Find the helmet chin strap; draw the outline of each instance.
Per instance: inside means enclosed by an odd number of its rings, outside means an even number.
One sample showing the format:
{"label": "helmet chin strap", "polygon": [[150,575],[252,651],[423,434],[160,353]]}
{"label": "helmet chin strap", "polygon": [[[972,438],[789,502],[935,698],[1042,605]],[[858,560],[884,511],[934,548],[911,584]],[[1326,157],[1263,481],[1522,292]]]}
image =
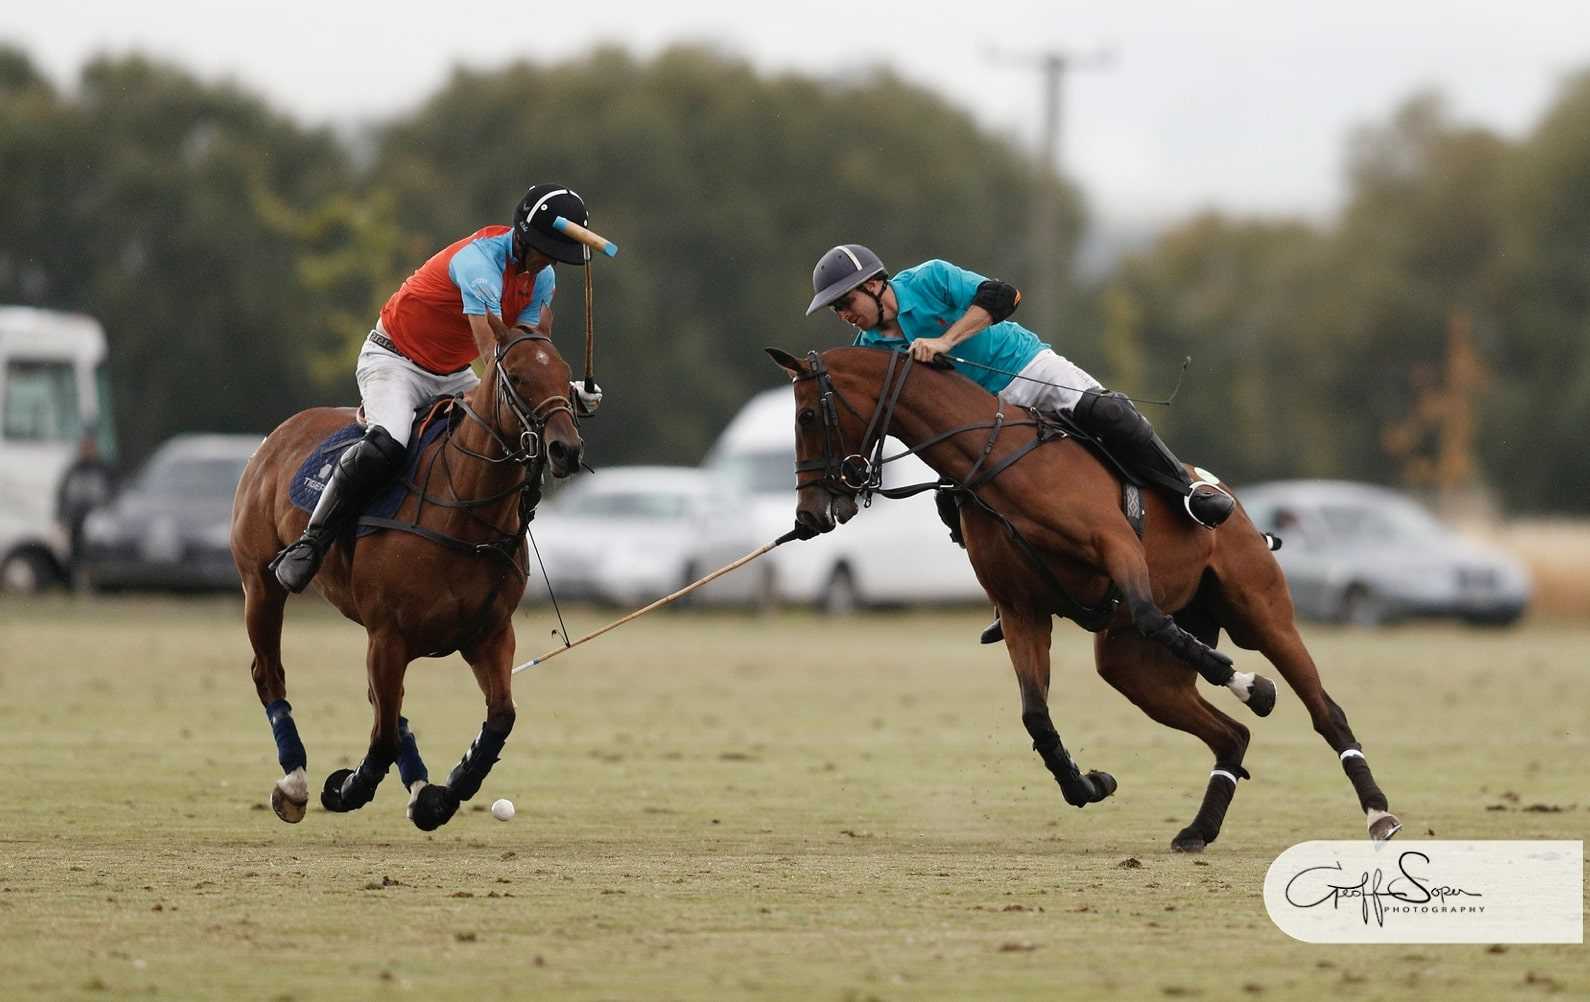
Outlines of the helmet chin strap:
{"label": "helmet chin strap", "polygon": [[[880,294],[873,292],[868,286],[867,282],[857,287],[857,290],[869,296],[874,302],[877,308],[877,319],[875,327],[881,326],[884,321],[884,308]],[[884,282],[884,289],[888,290],[888,281],[885,277]]]}

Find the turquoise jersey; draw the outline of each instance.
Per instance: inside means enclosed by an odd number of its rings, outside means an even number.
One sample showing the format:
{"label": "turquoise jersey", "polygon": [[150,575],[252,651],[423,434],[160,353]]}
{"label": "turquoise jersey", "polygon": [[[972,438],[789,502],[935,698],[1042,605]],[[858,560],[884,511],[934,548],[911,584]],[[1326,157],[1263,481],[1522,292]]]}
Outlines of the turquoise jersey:
{"label": "turquoise jersey", "polygon": [[[899,306],[897,321],[904,338],[885,336],[875,329],[860,332],[852,344],[867,347],[901,347],[906,342],[940,336],[968,310],[984,277],[937,258],[902,271],[889,279]],[[995,394],[1006,388],[1014,377],[1041,352],[1052,347],[1015,321],[1005,320],[982,331],[955,346],[950,353],[1003,372],[955,363],[955,369]]]}

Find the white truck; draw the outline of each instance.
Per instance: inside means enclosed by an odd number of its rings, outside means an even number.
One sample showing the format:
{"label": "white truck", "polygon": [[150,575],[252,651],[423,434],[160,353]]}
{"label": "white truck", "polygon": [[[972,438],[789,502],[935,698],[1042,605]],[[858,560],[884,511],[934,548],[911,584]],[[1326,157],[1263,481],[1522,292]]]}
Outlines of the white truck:
{"label": "white truck", "polygon": [[[954,545],[937,514],[931,490],[904,500],[878,498],[848,523],[814,539],[785,544],[761,559],[771,565],[769,587],[778,601],[816,605],[828,612],[844,612],[863,606],[987,602],[963,550]],[[786,384],[754,396],[722,432],[704,463],[748,492],[756,537],[769,541],[795,524],[795,406],[793,390]],[[896,487],[934,481],[938,475],[912,455],[884,466],[884,487]],[[903,451],[904,446],[892,437],[886,441],[885,456]]]}
{"label": "white truck", "polygon": [[115,454],[114,424],[109,403],[106,340],[101,326],[88,316],[27,307],[0,306],[0,591],[31,592],[68,580],[72,544],[71,526],[62,521],[62,485],[69,472],[102,469],[87,479],[106,476]]}

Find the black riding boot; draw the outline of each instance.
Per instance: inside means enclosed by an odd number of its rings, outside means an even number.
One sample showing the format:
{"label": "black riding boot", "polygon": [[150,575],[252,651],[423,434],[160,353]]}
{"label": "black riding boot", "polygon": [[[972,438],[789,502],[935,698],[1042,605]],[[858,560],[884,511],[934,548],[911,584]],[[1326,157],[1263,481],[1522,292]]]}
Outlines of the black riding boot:
{"label": "black riding boot", "polygon": [[1156,434],[1148,420],[1119,392],[1087,390],[1074,408],[1073,417],[1085,430],[1097,436],[1108,450],[1134,475],[1149,483],[1175,493],[1182,498],[1186,511],[1197,522],[1211,529],[1218,526],[1234,511],[1235,501],[1228,492],[1205,480],[1193,481],[1183,465]]}
{"label": "black riding boot", "polygon": [[406,450],[380,426],[371,426],[363,437],[343,452],[321,494],[302,536],[280,552],[270,565],[279,583],[290,592],[300,593],[310,582],[320,567],[325,555],[350,516],[357,513],[401,466]]}

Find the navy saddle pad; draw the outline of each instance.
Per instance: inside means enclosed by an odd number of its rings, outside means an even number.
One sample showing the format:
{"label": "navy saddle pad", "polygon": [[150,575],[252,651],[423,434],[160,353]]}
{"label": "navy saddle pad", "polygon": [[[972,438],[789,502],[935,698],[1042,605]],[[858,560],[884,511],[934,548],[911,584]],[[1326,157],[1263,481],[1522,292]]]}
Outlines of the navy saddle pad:
{"label": "navy saddle pad", "polygon": [[[319,443],[294,475],[290,487],[290,499],[294,506],[307,512],[312,511],[342,452],[363,436],[366,428],[356,423],[349,423]],[[395,515],[408,493],[404,481],[414,481],[419,458],[425,448],[440,436],[449,423],[450,413],[440,412],[427,423],[419,435],[412,437],[406,454],[402,475],[380,490],[362,510],[360,515],[390,518]],[[379,527],[359,525],[356,534],[361,536],[380,531]]]}

